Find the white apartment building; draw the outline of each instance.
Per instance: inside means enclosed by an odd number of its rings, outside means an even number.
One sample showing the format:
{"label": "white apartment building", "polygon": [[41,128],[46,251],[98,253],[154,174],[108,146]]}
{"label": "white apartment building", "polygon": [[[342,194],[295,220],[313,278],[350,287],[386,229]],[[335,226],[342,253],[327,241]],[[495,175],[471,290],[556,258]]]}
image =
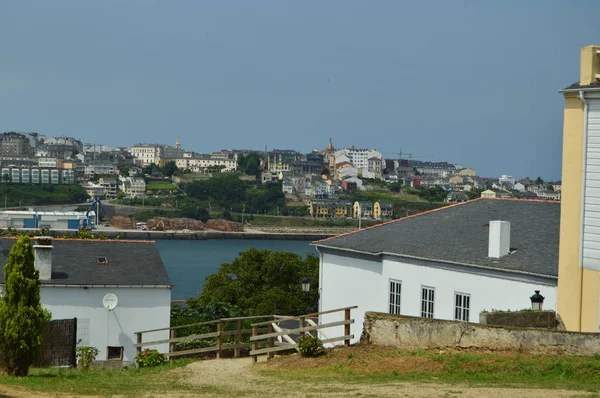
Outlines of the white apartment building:
{"label": "white apartment building", "polygon": [[62,167],[63,163],[61,159],[53,158],[42,157],[38,159],[38,165],[39,167],[48,168],[53,168]]}
{"label": "white apartment building", "polygon": [[70,169],[41,168],[21,167],[3,167],[1,170],[2,177],[0,182],[5,182],[4,174],[10,177],[9,181],[12,183],[31,184],[75,184],[75,174],[74,170]]}
{"label": "white apartment building", "polygon": [[119,177],[120,190],[124,192],[127,197],[132,198],[141,197],[145,195],[146,189],[146,183],[143,178],[135,177]]}
{"label": "white apartment building", "polygon": [[509,175],[502,175],[499,179],[499,184],[501,185],[505,185],[514,186],[516,181],[514,177]]}
{"label": "white apartment building", "polygon": [[367,149],[357,149],[353,147],[339,150],[335,152],[336,163],[339,163],[337,159],[345,155],[353,166],[359,169],[368,169],[369,165],[369,159],[375,158],[380,159],[383,163],[383,157],[381,153],[375,150]]}
{"label": "white apartment building", "polygon": [[199,172],[203,169],[214,166],[223,166],[222,172],[231,172],[237,170],[237,161],[233,158],[226,158],[222,156],[218,156],[206,154],[185,153],[183,158],[175,159],[176,166],[181,169],[187,169],[195,172]]}
{"label": "white apartment building", "polygon": [[163,157],[163,146],[156,144],[138,144],[127,149],[133,155],[135,164],[142,166],[147,166],[153,163],[158,165]]}

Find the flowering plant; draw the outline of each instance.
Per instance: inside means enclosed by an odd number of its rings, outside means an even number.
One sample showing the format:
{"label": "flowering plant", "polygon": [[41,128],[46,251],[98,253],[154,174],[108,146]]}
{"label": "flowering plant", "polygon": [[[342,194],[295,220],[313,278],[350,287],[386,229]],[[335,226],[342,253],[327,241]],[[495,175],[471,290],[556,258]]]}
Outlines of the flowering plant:
{"label": "flowering plant", "polygon": [[145,367],[157,366],[162,365],[168,362],[168,360],[166,356],[158,352],[157,350],[145,349],[145,350],[137,354],[136,359],[135,357],[136,362],[140,368]]}

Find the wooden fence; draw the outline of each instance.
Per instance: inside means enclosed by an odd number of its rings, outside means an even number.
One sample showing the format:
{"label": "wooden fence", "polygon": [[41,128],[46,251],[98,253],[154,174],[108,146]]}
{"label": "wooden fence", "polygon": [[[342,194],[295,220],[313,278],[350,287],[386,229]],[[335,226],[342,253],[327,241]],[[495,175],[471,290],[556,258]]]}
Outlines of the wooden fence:
{"label": "wooden fence", "polygon": [[[275,352],[297,349],[297,343],[288,336],[294,334],[304,335],[319,331],[321,335],[321,340],[324,344],[343,341],[346,346],[350,346],[350,342],[354,337],[350,332],[350,325],[355,322],[351,317],[351,310],[357,308],[356,306],[342,308],[303,315],[296,317],[281,317],[278,319],[256,323],[252,325],[252,335],[250,339],[252,343],[252,349],[250,353],[255,363],[257,360],[257,356],[263,354],[267,354],[269,359],[274,357]],[[343,313],[343,320],[321,324],[315,323],[308,318],[326,314],[332,314],[335,313]],[[344,326],[344,334],[340,336],[328,337],[322,330],[338,326]],[[283,329],[278,324],[283,321],[293,321],[298,320],[298,327],[293,329]],[[279,337],[283,341],[276,341]]]}
{"label": "wooden fence", "polygon": [[[168,353],[163,353],[170,358],[187,355],[207,353],[216,353],[217,358],[222,358],[225,351],[233,351],[233,357],[238,358],[243,350],[248,350],[252,347],[249,338],[252,333],[252,329],[247,327],[248,321],[256,321],[267,320],[272,321],[281,317],[274,315],[259,316],[224,318],[216,320],[172,327],[135,332],[137,341],[135,345],[138,353],[142,351],[143,347],[153,346],[161,344],[169,344],[169,348]],[[187,336],[177,337],[178,330],[185,328],[201,327],[200,326],[214,329],[216,331],[199,334],[192,334]],[[169,332],[169,339],[145,341],[143,335],[168,330]],[[213,345],[196,348],[181,350],[177,350],[177,343],[182,342],[195,342],[200,345],[209,344]],[[243,339],[246,335],[249,339]]]}
{"label": "wooden fence", "polygon": [[[304,335],[308,333],[318,331],[321,335],[323,343],[328,343],[344,341],[347,346],[354,336],[350,334],[350,326],[354,321],[351,317],[351,310],[358,307],[354,306],[294,317],[273,315],[227,318],[205,322],[136,332],[137,343],[135,344],[138,354],[144,347],[169,344],[169,350],[165,355],[170,358],[187,355],[216,353],[217,358],[223,358],[226,351],[233,352],[233,357],[238,359],[243,351],[248,351],[256,362],[257,355],[268,354],[269,359],[273,357],[275,352],[289,350],[297,350],[297,343],[289,336],[295,334]],[[343,320],[324,324],[317,324],[309,318],[325,314],[338,313],[343,313]],[[185,328],[201,327],[202,326],[216,330],[212,332],[177,337],[178,330]],[[323,333],[323,329],[344,325],[344,335],[330,338]],[[144,334],[169,331],[169,338],[160,340],[144,341]],[[177,344],[182,342],[194,342],[201,346],[196,348],[177,350]],[[298,327],[292,329],[280,327],[281,322],[293,323],[298,322]],[[203,344],[212,344],[207,346]]]}

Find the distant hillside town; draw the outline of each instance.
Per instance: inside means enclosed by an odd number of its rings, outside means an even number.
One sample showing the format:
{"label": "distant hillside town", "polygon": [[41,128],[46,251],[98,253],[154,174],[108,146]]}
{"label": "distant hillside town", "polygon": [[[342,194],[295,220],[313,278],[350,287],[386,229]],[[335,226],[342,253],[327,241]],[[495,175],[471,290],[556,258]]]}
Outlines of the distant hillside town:
{"label": "distant hillside town", "polygon": [[[477,196],[488,197],[560,200],[561,183],[545,182],[540,178],[534,180],[527,177],[518,179],[506,174],[496,178],[479,177],[474,169],[458,164],[430,161],[401,152],[395,153],[380,152],[375,149],[350,147],[335,148],[331,138],[324,149],[316,149],[309,153],[303,153],[293,150],[257,150],[227,149],[207,154],[184,150],[178,138],[174,145],[140,143],[132,146],[111,148],[104,145],[89,143],[67,136],[50,137],[33,132],[10,132],[0,134],[1,182],[25,184],[81,184],[92,198],[112,199],[119,198],[144,198],[148,193],[145,176],[175,178],[182,174],[207,174],[241,172],[252,175],[263,183],[280,181],[282,190],[287,199],[308,204],[312,215],[318,217],[357,216],[367,210],[357,210],[354,203],[344,203],[345,210],[340,211],[339,195],[353,191],[370,191],[384,184],[393,192],[400,192],[400,187],[415,189],[439,187],[447,192],[445,202],[461,202]],[[386,203],[381,203],[378,213],[386,214]]]}

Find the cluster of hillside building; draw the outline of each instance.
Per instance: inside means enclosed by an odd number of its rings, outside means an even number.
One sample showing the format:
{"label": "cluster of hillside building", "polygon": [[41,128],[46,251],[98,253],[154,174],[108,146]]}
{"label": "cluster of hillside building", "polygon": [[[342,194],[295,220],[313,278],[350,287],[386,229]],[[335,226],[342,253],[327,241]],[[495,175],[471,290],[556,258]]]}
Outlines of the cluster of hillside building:
{"label": "cluster of hillside building", "polygon": [[[560,185],[536,184],[527,178],[517,181],[513,177],[504,175],[497,179],[481,178],[474,169],[451,163],[413,160],[410,155],[387,159],[377,150],[351,147],[336,149],[330,139],[325,149],[316,149],[307,154],[292,150],[257,151],[228,149],[208,154],[184,151],[178,138],[174,146],[158,144],[138,144],[128,147],[109,148],[103,145],[86,144],[72,137],[49,137],[35,133],[19,132],[0,133],[0,182],[31,184],[81,184],[86,188],[91,197],[116,198],[119,192],[130,198],[143,197],[147,192],[146,181],[138,175],[143,168],[152,164],[162,166],[168,162],[174,162],[179,169],[194,173],[232,172],[237,170],[240,156],[255,152],[262,157],[260,181],[265,182],[280,181],[285,195],[292,200],[326,204],[317,200],[331,200],[327,204],[329,209],[339,207],[338,194],[354,190],[371,190],[376,188],[375,179],[415,188],[440,186],[448,191],[447,202],[460,202],[468,199],[465,192],[490,188],[483,193],[484,197],[503,197],[560,199]],[[326,211],[327,218],[341,211]],[[119,169],[125,166],[130,170],[125,174]],[[326,214],[323,206],[317,214]]]}
{"label": "cluster of hillside building", "polygon": [[363,201],[356,201],[354,202],[342,200],[321,200],[317,199],[309,201],[309,213],[311,217],[321,218],[356,219],[368,219],[385,220],[393,218],[393,207],[392,203],[380,201],[373,202]]}

